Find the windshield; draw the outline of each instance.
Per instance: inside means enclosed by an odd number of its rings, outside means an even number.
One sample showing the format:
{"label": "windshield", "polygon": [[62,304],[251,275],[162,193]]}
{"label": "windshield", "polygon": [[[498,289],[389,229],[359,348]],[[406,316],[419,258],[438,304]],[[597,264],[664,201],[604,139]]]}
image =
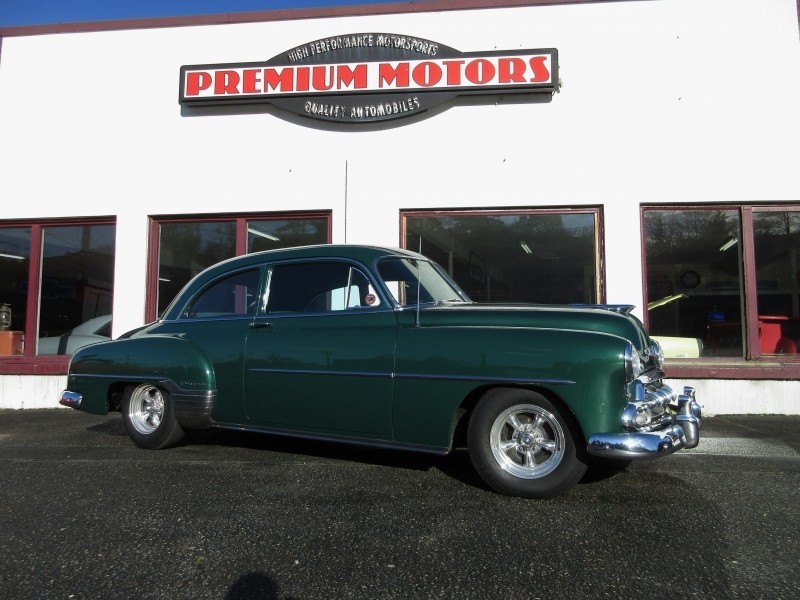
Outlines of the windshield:
{"label": "windshield", "polygon": [[378,271],[387,288],[399,305],[405,306],[423,303],[469,302],[468,298],[462,290],[434,264],[424,260],[398,258],[383,259],[378,266]]}

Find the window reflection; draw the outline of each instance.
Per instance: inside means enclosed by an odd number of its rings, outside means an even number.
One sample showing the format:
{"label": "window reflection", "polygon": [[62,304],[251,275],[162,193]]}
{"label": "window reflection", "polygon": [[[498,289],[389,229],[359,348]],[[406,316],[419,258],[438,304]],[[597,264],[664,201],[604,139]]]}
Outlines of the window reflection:
{"label": "window reflection", "polygon": [[679,210],[646,210],[644,214],[649,328],[652,334],[660,338],[666,354],[673,357],[718,356],[742,356],[744,348],[741,228],[739,212],[735,210]]}
{"label": "window reflection", "polygon": [[800,269],[797,264],[800,257],[800,211],[767,211],[754,213],[754,234],[759,326],[759,352],[766,354],[797,354],[800,340],[800,312],[799,307]]}
{"label": "window reflection", "polygon": [[328,221],[324,218],[296,219],[254,220],[247,221],[247,253],[283,248],[307,245],[327,243],[328,237],[327,227]]}
{"label": "window reflection", "polygon": [[226,318],[250,315],[254,315],[257,307],[259,278],[260,274],[259,270],[253,269],[231,275],[215,282],[204,289],[186,310],[184,316],[188,318]]}
{"label": "window reflection", "polygon": [[598,301],[597,260],[597,216],[595,212],[573,213],[500,213],[422,216],[406,215],[405,220],[405,248],[418,251],[442,265],[471,299],[486,302],[590,303]]}
{"label": "window reflection", "polygon": [[169,222],[160,224],[158,283],[158,315],[164,311],[175,296],[189,280],[206,268],[223,260],[235,256],[236,240],[236,222],[228,221],[189,222]]}
{"label": "window reflection", "polygon": [[290,218],[258,218],[230,217],[216,220],[164,221],[159,224],[159,256],[157,314],[161,314],[186,283],[201,271],[223,260],[236,256],[238,246],[252,252],[315,244],[328,243],[328,217]]}
{"label": "window reflection", "polygon": [[42,262],[41,267],[38,354],[70,354],[83,345],[109,338],[113,300],[114,274],[115,225],[83,225],[79,226],[53,226],[43,228]]}

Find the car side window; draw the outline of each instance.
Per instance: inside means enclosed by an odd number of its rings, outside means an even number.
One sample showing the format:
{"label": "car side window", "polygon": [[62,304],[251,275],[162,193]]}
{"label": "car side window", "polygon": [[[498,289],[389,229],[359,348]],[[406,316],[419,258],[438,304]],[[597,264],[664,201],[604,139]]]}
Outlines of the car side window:
{"label": "car side window", "polygon": [[266,312],[271,314],[290,312],[315,313],[333,312],[379,306],[380,301],[368,279],[359,269],[344,263],[329,262],[299,263],[274,266],[270,277]]}
{"label": "car side window", "polygon": [[233,274],[214,281],[197,295],[184,312],[183,316],[187,318],[205,318],[228,317],[255,315],[257,306],[260,273],[258,269],[252,269]]}

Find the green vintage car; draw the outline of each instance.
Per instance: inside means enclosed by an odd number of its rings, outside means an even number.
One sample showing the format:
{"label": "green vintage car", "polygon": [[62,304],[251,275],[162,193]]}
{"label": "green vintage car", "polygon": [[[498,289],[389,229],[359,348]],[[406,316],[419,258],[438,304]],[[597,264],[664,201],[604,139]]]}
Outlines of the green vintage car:
{"label": "green vintage car", "polygon": [[255,253],[224,261],[202,272],[184,287],[158,321],[109,341],[81,348],[73,355],[61,404],[98,415],[121,410],[125,429],[137,447],[157,450],[177,443],[186,430],[219,427],[445,454],[465,440],[473,465],[488,485],[504,494],[542,498],[561,494],[579,481],[590,463],[658,457],[698,445],[702,413],[690,386],[679,395],[662,382],[662,353],[627,306],[480,305],[471,301],[438,265],[413,252],[377,247],[326,245]]}

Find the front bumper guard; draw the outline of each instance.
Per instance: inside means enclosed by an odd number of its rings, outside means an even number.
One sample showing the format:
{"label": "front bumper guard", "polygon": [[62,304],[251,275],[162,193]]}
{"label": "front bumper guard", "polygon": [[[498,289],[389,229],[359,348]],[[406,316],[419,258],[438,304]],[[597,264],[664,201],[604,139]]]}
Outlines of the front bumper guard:
{"label": "front bumper guard", "polygon": [[623,433],[600,433],[590,436],[587,447],[588,453],[596,457],[619,459],[642,459],[655,458],[671,454],[680,450],[694,448],[699,444],[700,432],[702,425],[702,410],[695,398],[695,389],[687,385],[682,395],[678,396],[676,404],[670,406],[675,412],[670,425],[657,431],[635,431]]}

